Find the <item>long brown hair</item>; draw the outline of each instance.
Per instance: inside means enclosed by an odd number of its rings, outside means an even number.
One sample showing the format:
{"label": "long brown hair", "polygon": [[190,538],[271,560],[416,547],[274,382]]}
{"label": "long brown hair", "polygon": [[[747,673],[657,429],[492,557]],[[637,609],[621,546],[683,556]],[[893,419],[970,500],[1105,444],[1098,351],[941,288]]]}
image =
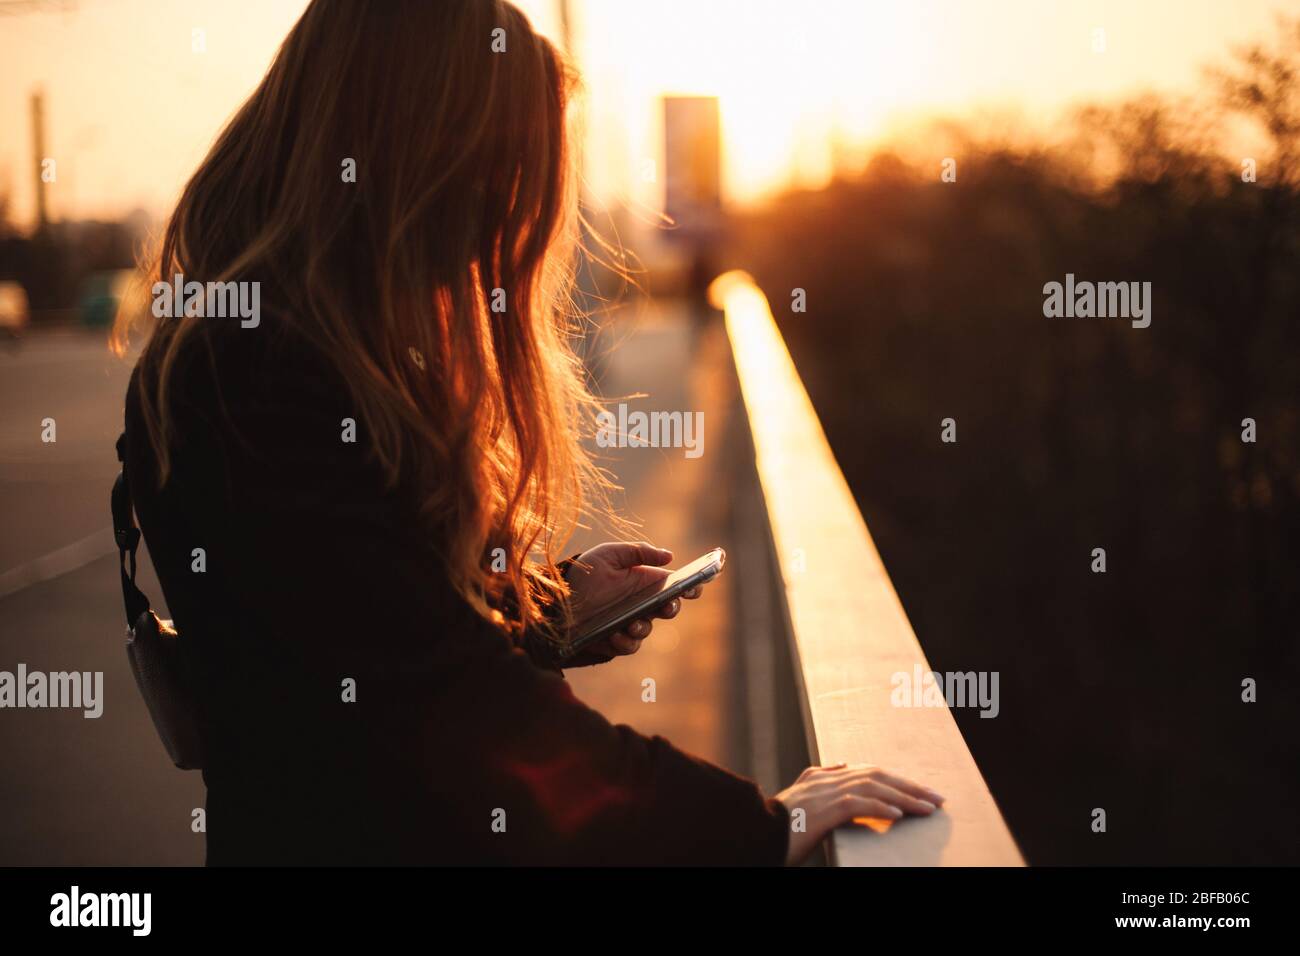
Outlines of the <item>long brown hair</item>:
{"label": "long brown hair", "polygon": [[[454,586],[484,617],[510,627],[538,624],[546,597],[563,596],[554,556],[603,480],[579,442],[595,408],[568,341],[574,324],[568,310],[575,201],[566,132],[566,105],[575,79],[562,58],[515,7],[501,0],[312,0],[256,90],[229,123],[184,190],[147,272],[151,280],[168,282],[178,273],[200,281],[259,280],[277,296],[277,318],[303,334],[335,365],[352,394],[369,448],[390,484],[419,487],[418,515],[435,538]],[[203,318],[162,319],[144,349],[141,400],[164,481],[170,468],[169,378],[179,356],[198,335]],[[115,344],[123,350],[133,318],[124,311],[115,327]]]}

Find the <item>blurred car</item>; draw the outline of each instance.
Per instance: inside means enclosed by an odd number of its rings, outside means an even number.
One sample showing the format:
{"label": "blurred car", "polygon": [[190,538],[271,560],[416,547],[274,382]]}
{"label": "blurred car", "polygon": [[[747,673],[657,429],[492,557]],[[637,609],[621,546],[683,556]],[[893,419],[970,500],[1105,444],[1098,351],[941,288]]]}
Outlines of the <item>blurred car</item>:
{"label": "blurred car", "polygon": [[110,270],[93,273],[86,278],[82,285],[79,306],[80,321],[83,325],[94,328],[101,328],[112,325],[120,304],[127,293],[134,274],[131,270]]}
{"label": "blurred car", "polygon": [[29,303],[25,290],[20,283],[12,281],[0,281],[0,337],[7,339],[17,339],[30,321]]}

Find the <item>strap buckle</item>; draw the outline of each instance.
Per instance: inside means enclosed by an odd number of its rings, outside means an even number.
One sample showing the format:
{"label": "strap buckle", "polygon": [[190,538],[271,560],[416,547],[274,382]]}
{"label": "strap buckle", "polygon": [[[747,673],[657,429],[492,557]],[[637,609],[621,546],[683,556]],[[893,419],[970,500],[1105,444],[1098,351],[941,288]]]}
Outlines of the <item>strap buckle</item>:
{"label": "strap buckle", "polygon": [[141,535],[140,529],[133,527],[128,528],[118,528],[114,530],[114,535],[119,551],[125,551],[134,552],[137,548]]}

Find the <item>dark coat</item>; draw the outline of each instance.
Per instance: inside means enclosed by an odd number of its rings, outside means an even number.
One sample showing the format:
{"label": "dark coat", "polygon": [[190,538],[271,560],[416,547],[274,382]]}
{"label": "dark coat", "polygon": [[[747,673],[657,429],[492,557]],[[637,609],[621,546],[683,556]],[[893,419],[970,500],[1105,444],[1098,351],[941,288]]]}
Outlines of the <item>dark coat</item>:
{"label": "dark coat", "polygon": [[[419,531],[407,494],[386,490],[361,441],[343,443],[341,419],[357,417],[341,379],[307,346],[265,320],[257,329],[222,328],[179,363],[168,403],[176,424],[171,477],[162,488],[140,414],[138,368],[126,397],[126,458],[141,528],[177,628],[201,720],[205,752],[208,864],[780,864],[787,848],[787,811],[746,780],[623,726],[614,726],[575,698],[562,676],[538,663],[472,610],[452,588],[436,551]],[[203,548],[206,570],[193,571],[195,548]],[[344,682],[355,681],[355,702],[344,702]]]}

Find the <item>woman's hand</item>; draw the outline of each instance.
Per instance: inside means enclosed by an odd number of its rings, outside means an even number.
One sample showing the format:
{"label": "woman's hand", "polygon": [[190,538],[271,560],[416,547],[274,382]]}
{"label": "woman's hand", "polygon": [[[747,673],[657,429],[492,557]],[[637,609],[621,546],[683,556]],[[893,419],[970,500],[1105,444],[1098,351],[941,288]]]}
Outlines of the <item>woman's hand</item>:
{"label": "woman's hand", "polygon": [[934,791],[871,765],[838,765],[826,767],[812,767],[805,770],[794,784],[775,796],[789,811],[793,820],[796,809],[804,810],[803,832],[791,830],[786,865],[797,865],[807,858],[831,830],[857,817],[870,817],[896,820],[907,814],[929,816],[945,799]]}
{"label": "woman's hand", "polygon": [[[568,569],[566,576],[571,589],[574,616],[580,621],[586,613],[613,603],[669,576],[670,572],[665,567],[672,559],[672,553],[645,542],[605,542],[581,554]],[[636,619],[624,629],[594,644],[579,655],[576,662],[581,663],[637,653],[643,639],[652,631],[652,618],[672,619],[680,612],[681,602],[675,597],[648,617]],[[698,586],[681,595],[689,599],[698,598],[703,589]]]}

